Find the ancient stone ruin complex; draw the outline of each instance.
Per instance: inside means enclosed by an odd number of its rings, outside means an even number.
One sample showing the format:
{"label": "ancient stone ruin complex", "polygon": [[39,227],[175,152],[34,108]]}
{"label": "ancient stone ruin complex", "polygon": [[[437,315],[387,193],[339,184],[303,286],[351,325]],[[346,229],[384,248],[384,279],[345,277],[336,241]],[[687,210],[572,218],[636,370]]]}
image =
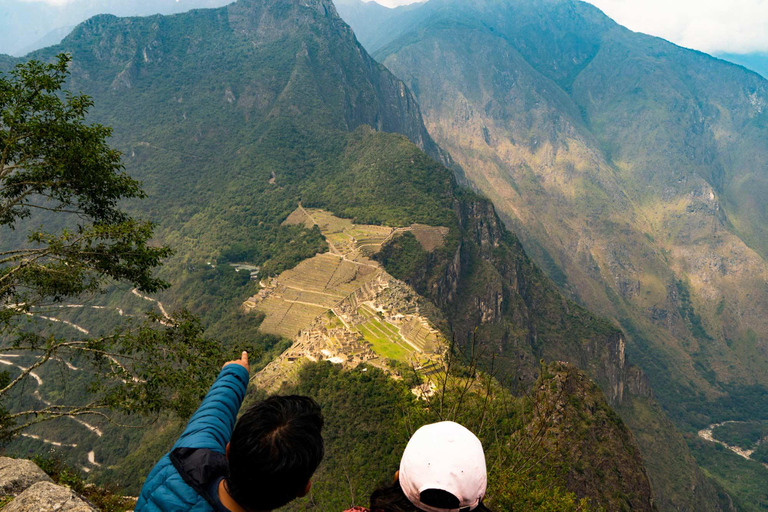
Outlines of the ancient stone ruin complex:
{"label": "ancient stone ruin complex", "polygon": [[430,361],[439,358],[446,345],[445,339],[423,312],[423,301],[411,287],[387,273],[378,262],[370,258],[392,237],[405,231],[411,231],[429,251],[441,246],[446,229],[420,225],[396,229],[380,226],[357,225],[319,210],[309,210],[299,207],[285,222],[309,226],[318,225],[328,242],[330,251],[308,259],[277,277],[260,281],[261,291],[244,303],[244,310],[262,312],[266,315],[260,330],[293,339],[293,346],[254,377],[260,386],[273,390],[289,378],[306,361],[327,360],[350,368],[365,362],[385,369],[390,358],[419,367],[427,367]]}

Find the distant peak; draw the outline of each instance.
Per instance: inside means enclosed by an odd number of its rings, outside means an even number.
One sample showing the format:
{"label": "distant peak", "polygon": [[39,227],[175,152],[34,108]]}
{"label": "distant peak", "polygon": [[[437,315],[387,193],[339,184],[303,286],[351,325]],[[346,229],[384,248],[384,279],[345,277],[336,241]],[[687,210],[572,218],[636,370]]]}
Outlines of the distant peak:
{"label": "distant peak", "polygon": [[230,27],[236,32],[252,40],[254,44],[259,45],[290,36],[311,25],[316,27],[332,25],[339,23],[343,24],[331,0],[239,0],[235,3],[227,7]]}

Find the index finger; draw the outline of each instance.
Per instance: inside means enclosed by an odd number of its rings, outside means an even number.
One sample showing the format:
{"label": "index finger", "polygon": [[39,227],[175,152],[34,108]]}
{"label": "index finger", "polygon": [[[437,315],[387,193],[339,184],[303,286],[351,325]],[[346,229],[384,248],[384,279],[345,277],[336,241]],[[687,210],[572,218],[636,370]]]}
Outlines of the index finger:
{"label": "index finger", "polygon": [[247,363],[248,361],[248,355],[247,351],[243,351],[241,356],[241,360],[242,360]]}

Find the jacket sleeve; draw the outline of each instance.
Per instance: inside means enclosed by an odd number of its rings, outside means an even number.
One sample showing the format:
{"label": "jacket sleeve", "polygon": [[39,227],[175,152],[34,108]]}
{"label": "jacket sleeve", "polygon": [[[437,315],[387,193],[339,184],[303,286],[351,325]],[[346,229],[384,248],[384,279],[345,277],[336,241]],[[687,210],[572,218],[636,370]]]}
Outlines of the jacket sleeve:
{"label": "jacket sleeve", "polygon": [[188,448],[203,448],[225,453],[225,446],[229,442],[240,406],[244,398],[249,378],[248,371],[240,365],[232,364],[223,368],[201,405],[190,420],[184,432],[172,449],[183,447]]}

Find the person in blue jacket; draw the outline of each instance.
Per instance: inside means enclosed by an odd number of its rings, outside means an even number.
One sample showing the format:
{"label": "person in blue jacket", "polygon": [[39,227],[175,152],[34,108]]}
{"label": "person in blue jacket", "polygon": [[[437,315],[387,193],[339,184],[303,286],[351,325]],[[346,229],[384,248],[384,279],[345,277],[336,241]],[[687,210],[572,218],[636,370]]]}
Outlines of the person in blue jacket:
{"label": "person in blue jacket", "polygon": [[148,475],[135,508],[135,512],[184,512],[188,511],[245,512],[271,511],[309,493],[311,478],[323,458],[324,448],[321,433],[324,422],[320,408],[312,398],[300,396],[274,396],[253,405],[234,424],[249,381],[248,353],[243,351],[241,359],[226,363],[214,384],[171,451],[163,457]]}

